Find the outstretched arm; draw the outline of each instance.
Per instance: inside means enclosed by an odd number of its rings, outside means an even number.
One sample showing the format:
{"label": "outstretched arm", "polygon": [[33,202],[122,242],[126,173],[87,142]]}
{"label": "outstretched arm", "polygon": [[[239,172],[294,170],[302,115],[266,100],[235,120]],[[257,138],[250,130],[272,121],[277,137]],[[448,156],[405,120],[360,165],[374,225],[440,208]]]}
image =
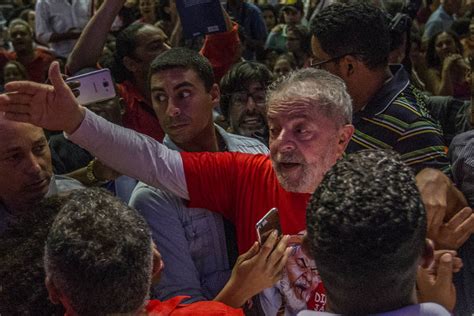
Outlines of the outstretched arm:
{"label": "outstretched arm", "polygon": [[107,36],[116,16],[117,16],[125,1],[126,0],[105,0],[96,13],[91,19],[86,26],[68,59],[67,66],[69,73],[74,73],[86,67],[95,67],[102,53],[103,48],[106,42]]}
{"label": "outstretched arm", "polygon": [[4,116],[8,119],[33,124],[51,130],[62,130],[71,135],[70,140],[83,147],[107,165],[121,173],[142,181],[152,186],[168,190],[182,198],[188,199],[188,194],[182,160],[180,154],[167,148],[151,138],[128,129],[115,125],[87,110],[79,104],[70,89],[63,80],[59,71],[59,64],[55,62],[51,65],[49,77],[53,86],[26,81],[20,82],[13,82],[5,86],[7,93],[0,95],[0,111],[5,112]]}

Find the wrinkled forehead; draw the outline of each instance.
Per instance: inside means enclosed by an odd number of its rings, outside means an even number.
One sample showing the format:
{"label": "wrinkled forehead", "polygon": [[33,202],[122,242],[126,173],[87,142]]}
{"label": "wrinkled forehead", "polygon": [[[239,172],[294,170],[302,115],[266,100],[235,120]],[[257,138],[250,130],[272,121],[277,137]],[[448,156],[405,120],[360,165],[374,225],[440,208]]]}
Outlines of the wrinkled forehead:
{"label": "wrinkled forehead", "polygon": [[318,111],[318,106],[314,102],[308,98],[297,98],[299,99],[287,100],[281,100],[269,99],[267,107],[267,115],[268,119],[279,119],[287,117],[304,116],[311,116]]}
{"label": "wrinkled forehead", "polygon": [[28,139],[36,141],[46,137],[42,128],[27,123],[23,123],[10,121],[6,119],[2,116],[0,116],[0,143],[4,145],[4,144],[9,143],[16,143],[20,139]]}

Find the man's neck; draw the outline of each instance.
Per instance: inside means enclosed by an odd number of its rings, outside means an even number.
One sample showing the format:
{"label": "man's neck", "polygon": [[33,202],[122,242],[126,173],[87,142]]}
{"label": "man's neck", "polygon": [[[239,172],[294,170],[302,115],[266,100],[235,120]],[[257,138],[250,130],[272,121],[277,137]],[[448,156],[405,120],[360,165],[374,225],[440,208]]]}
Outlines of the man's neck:
{"label": "man's neck", "polygon": [[183,143],[176,142],[175,140],[171,139],[178,147],[184,151],[189,152],[217,152],[226,149],[219,145],[223,142],[221,136],[217,132],[211,120],[211,123],[192,139],[190,141]]}
{"label": "man's neck", "polygon": [[363,86],[361,85],[356,85],[349,90],[351,96],[353,100],[353,107],[354,113],[362,110],[373,97],[383,86],[392,76],[392,75],[388,66],[383,68],[375,70],[369,70],[362,76],[363,80],[357,80],[357,82],[364,82]]}

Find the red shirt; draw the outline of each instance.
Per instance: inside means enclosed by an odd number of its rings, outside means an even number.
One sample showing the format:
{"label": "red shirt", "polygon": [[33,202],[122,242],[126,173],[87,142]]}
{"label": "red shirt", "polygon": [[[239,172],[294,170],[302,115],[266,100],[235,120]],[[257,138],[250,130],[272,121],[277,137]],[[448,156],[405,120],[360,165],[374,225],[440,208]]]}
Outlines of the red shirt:
{"label": "red shirt", "polygon": [[122,118],[123,126],[134,130],[138,132],[149,136],[161,142],[164,137],[164,133],[152,107],[134,86],[133,84],[128,81],[122,83],[117,85],[118,92],[124,100],[125,104],[125,112]]}
{"label": "red shirt", "polygon": [[148,315],[163,316],[171,315],[174,316],[186,315],[201,316],[207,315],[224,316],[244,316],[242,309],[235,309],[219,302],[209,301],[203,301],[190,304],[179,304],[184,299],[188,297],[184,296],[178,296],[163,302],[156,300],[150,300],[146,308]]}
{"label": "red shirt", "polygon": [[239,153],[190,153],[182,152],[182,156],[187,186],[190,199],[190,207],[199,207],[208,209],[219,213],[233,222],[236,227],[239,252],[243,253],[248,250],[257,239],[255,224],[262,217],[273,207],[278,207],[282,230],[284,234],[296,234],[306,228],[306,206],[311,194],[293,193],[285,191],[278,182],[269,157],[265,155],[255,155]]}
{"label": "red shirt", "polygon": [[[48,75],[49,66],[55,59],[54,55],[50,52],[44,49],[40,48],[35,48],[35,56],[34,60],[27,64],[23,64],[28,74],[29,80],[32,81],[42,83],[46,82]],[[0,67],[3,69],[8,60],[17,60],[17,56],[16,52],[2,52],[2,56],[0,59]]]}

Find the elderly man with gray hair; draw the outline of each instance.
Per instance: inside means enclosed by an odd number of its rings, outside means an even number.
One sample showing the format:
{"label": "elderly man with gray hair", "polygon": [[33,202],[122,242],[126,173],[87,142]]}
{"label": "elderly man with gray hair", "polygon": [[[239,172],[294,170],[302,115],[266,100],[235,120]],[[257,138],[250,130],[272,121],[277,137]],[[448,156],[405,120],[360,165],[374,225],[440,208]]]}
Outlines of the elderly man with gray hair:
{"label": "elderly man with gray hair", "polygon": [[[151,138],[105,121],[79,104],[60,76],[58,64],[54,63],[50,70],[50,77],[53,87],[29,82],[18,82],[7,85],[7,90],[16,92],[0,96],[0,111],[5,111],[8,119],[26,121],[53,130],[64,130],[71,141],[78,144],[118,171],[156,187],[167,189],[176,195],[189,201],[189,206],[206,208],[212,211],[220,211],[222,215],[234,222],[236,227],[239,252],[243,253],[255,244],[257,239],[255,223],[273,207],[278,208],[283,235],[296,234],[305,228],[305,208],[311,193],[316,189],[327,170],[341,157],[354,131],[351,121],[352,115],[352,103],[342,80],[324,71],[312,69],[304,69],[279,82],[269,91],[267,100],[270,137],[270,156],[238,153],[197,153],[177,152],[169,149]],[[281,265],[272,269],[267,275],[277,280],[290,252],[290,247],[281,258]],[[256,280],[249,280],[240,284],[244,287]],[[288,242],[289,236],[284,236],[284,242]],[[190,93],[190,98],[198,97]]]}

